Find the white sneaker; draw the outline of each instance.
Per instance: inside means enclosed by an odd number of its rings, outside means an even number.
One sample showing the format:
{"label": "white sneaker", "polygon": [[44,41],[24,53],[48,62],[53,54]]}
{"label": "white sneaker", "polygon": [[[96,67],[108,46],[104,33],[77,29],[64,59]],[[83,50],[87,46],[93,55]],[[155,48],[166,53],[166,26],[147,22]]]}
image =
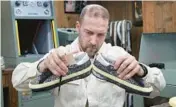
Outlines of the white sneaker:
{"label": "white sneaker", "polygon": [[153,90],[153,87],[150,85],[144,82],[141,78],[137,76],[133,76],[132,78],[125,80],[121,80],[123,79],[118,78],[118,74],[116,69],[115,71],[113,64],[115,63],[115,59],[118,59],[110,55],[99,54],[96,58],[93,64],[92,69],[93,69],[92,71],[93,75],[100,79],[104,80],[119,86],[120,87],[125,89],[127,91],[125,92],[131,93],[147,96],[149,96]]}
{"label": "white sneaker", "polygon": [[63,84],[65,84],[71,81],[72,81],[84,78],[90,75],[91,74],[91,70],[92,66],[91,67],[91,62],[87,54],[88,53],[81,52],[79,53],[77,53],[73,55],[74,59],[75,59],[75,63],[71,65],[68,66],[68,72],[66,76],[59,77],[54,75],[49,71],[43,72],[42,74],[35,78],[31,80],[29,84],[29,88],[31,88],[33,92],[34,91],[40,91],[49,90],[62,85]]}

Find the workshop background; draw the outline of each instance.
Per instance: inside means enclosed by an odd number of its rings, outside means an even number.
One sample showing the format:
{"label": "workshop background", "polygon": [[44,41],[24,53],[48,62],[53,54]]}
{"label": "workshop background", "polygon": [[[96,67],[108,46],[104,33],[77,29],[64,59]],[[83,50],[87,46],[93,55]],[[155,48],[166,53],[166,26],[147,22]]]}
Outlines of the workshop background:
{"label": "workshop background", "polygon": [[[83,7],[88,4],[99,4],[107,8],[110,13],[110,22],[120,21],[125,20],[129,21],[133,24],[130,29],[130,43],[131,48],[130,53],[136,57],[140,61],[145,62],[145,55],[152,55],[147,53],[140,53],[140,46],[146,47],[153,47],[155,51],[152,52],[154,53],[157,51],[161,53],[161,62],[168,61],[174,62],[170,64],[168,68],[170,71],[164,72],[164,76],[166,77],[167,87],[163,92],[161,96],[153,99],[149,99],[138,96],[134,96],[133,101],[132,107],[169,107],[167,104],[170,98],[176,96],[176,81],[175,83],[176,70],[175,66],[176,62],[176,50],[175,46],[176,36],[176,1],[85,1],[87,2],[80,1],[75,4],[77,9],[73,11],[66,9],[66,1],[52,1],[53,5],[51,5],[54,13],[50,17],[46,18],[39,18],[39,22],[45,20],[51,21],[52,25],[51,30],[48,30],[48,32],[53,32],[54,41],[52,41],[55,47],[59,46],[63,39],[68,39],[69,43],[78,36],[76,32],[74,32],[75,24],[79,17],[80,12]],[[10,61],[11,59],[6,60],[5,54],[10,53],[9,56],[13,53],[15,53],[15,57],[20,55],[27,56],[26,52],[27,53],[31,51],[36,54],[40,53],[46,53],[52,46],[48,47],[48,50],[41,50],[37,52],[34,50],[27,50],[20,48],[21,50],[11,52],[10,48],[15,45],[6,43],[6,41],[1,41],[2,49],[4,45],[5,46],[9,46],[9,50],[5,49],[5,53],[1,52],[1,55],[5,58],[1,58],[1,66],[2,72],[0,80],[2,80],[1,91],[1,106],[8,107],[35,107],[39,106],[46,107],[51,107],[54,103],[53,97],[52,97],[50,92],[37,94],[38,93],[30,93],[22,92],[24,93],[19,93],[12,87],[11,78],[12,73],[15,66],[19,61],[31,59],[31,56],[27,59],[21,59]],[[22,29],[20,34],[23,34],[23,28],[20,27],[27,22],[25,17],[20,17],[12,16],[14,26],[17,27],[17,24],[19,24],[19,31]],[[163,50],[168,48],[171,48],[173,54],[167,53],[168,52]],[[8,62],[14,62],[13,66],[4,65]],[[18,49],[20,40],[13,43],[17,43],[15,48]],[[4,7],[1,11],[8,12],[8,9]],[[2,40],[6,37],[1,34]],[[8,20],[8,15],[4,19],[4,20]],[[11,35],[19,35],[15,33],[10,34]],[[63,32],[66,28],[68,32]],[[2,16],[6,13],[1,12]],[[34,22],[34,25],[39,23],[38,22]],[[3,24],[3,18],[0,19]],[[9,30],[14,31],[11,27]],[[141,38],[146,35],[143,40]],[[51,41],[47,41],[48,45]],[[42,56],[37,56],[38,59]],[[7,39],[11,38],[9,35]],[[144,40],[143,44],[140,42]],[[74,35],[71,38],[70,35]],[[22,39],[24,37],[18,37]],[[28,38],[32,40],[34,38]],[[161,39],[163,41],[157,41]],[[66,45],[66,42],[62,43]],[[147,60],[146,63],[150,63]],[[165,47],[164,43],[167,44]],[[1,3],[7,1],[2,1]],[[48,22],[46,22],[46,27]],[[2,23],[1,28],[3,28]],[[148,42],[154,40],[150,43]],[[73,32],[69,31],[73,30]],[[15,37],[11,37],[14,39]],[[24,20],[21,19],[24,18]]]}

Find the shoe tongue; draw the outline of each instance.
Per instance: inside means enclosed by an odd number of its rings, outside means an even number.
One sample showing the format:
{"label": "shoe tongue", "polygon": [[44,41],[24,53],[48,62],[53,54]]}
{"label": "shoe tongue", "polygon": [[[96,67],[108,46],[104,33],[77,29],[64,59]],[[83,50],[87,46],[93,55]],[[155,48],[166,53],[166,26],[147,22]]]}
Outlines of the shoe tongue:
{"label": "shoe tongue", "polygon": [[115,60],[116,58],[112,56],[103,55],[102,53],[103,58],[110,63],[113,64],[115,63]]}
{"label": "shoe tongue", "polygon": [[111,49],[105,53],[102,53],[103,58],[110,63],[113,63],[111,64],[115,63],[116,60],[120,57],[126,54],[125,53],[125,52],[115,49],[117,48],[113,48]]}
{"label": "shoe tongue", "polygon": [[74,56],[75,60],[77,65],[80,65],[84,63],[89,60],[89,59],[88,55],[84,52],[78,52],[80,53],[76,53]]}
{"label": "shoe tongue", "polygon": [[78,53],[72,54],[68,54],[67,56],[68,60],[68,64],[71,65],[75,64],[80,65],[84,63],[88,60],[88,55],[86,58],[86,54],[84,52],[80,52]]}

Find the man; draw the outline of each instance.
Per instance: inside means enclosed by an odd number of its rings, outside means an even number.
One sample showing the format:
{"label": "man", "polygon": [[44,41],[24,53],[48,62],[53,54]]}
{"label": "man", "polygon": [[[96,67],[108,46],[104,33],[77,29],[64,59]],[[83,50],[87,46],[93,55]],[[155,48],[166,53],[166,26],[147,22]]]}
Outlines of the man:
{"label": "man", "polygon": [[[83,79],[78,80],[70,82],[61,86],[60,93],[56,87],[53,91],[55,98],[55,107],[85,107],[87,102],[90,107],[122,107],[125,101],[125,90],[117,86],[105,81],[98,79],[91,74],[91,75]],[[122,48],[118,47],[113,47],[109,44],[105,44],[105,37],[108,29],[109,15],[108,11],[103,7],[99,5],[88,5],[83,9],[81,14],[80,19],[76,24],[76,28],[80,36],[71,44],[64,48],[70,52],[78,52],[83,51],[87,53],[92,60],[98,52],[105,53],[114,48],[117,50],[117,54],[126,53]],[[67,58],[58,54],[63,46],[58,49],[54,49],[44,56],[43,60],[40,60],[33,63],[22,63],[17,66],[13,73],[12,77],[12,81],[13,85],[17,90],[21,91],[25,90],[29,90],[28,83],[31,77],[34,77],[45,71],[48,69],[55,75],[59,76],[63,76],[67,74],[68,70],[67,66]],[[134,57],[128,54],[124,54],[117,59],[114,65],[114,69],[118,69],[119,76],[117,77],[123,79],[128,79],[135,75],[142,76],[144,80],[152,83],[159,89],[163,89],[165,86],[165,81],[163,76],[160,70],[155,68],[150,68],[144,64],[148,71],[147,75]]]}

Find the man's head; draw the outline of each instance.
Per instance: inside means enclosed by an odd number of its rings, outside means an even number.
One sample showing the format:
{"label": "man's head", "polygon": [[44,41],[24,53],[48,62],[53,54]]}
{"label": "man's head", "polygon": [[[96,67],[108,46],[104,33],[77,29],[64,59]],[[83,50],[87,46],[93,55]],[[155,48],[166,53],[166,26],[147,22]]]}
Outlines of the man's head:
{"label": "man's head", "polygon": [[100,48],[103,43],[105,39],[108,28],[109,18],[109,14],[108,10],[103,7],[102,6],[93,4],[94,5],[88,5],[85,7],[83,9],[80,16],[80,20],[76,23],[76,28],[79,34],[79,41],[80,47],[83,51],[87,52],[90,57],[93,57]]}

